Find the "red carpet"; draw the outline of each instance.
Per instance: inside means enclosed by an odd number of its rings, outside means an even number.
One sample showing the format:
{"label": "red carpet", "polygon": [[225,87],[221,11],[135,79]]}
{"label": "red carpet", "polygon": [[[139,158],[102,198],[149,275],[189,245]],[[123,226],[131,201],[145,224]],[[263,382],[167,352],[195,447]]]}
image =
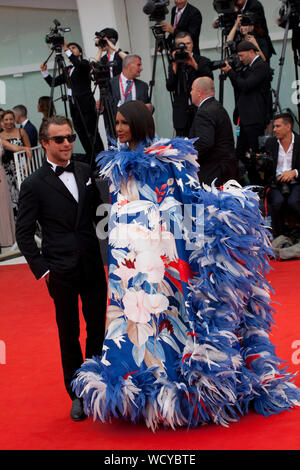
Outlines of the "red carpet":
{"label": "red carpet", "polygon": [[[58,339],[52,302],[49,296],[44,283],[36,281],[26,265],[0,266],[0,284],[1,302],[0,325],[0,386],[1,393],[0,416],[0,449],[5,450],[102,450],[144,449],[149,450],[212,450],[254,450],[275,449],[295,450],[300,448],[300,409],[282,413],[268,418],[252,413],[227,428],[210,425],[191,430],[181,429],[175,432],[171,430],[160,430],[154,434],[143,425],[134,425],[117,420],[109,424],[101,424],[90,419],[78,423],[72,422],[69,417],[70,401],[64,389],[60,361]],[[272,341],[277,347],[277,355],[288,362],[290,372],[297,372],[300,367],[300,323],[299,319],[300,301],[300,261],[273,262],[274,269],[269,277],[276,293],[273,299],[281,305],[276,305],[277,313],[275,317],[276,325],[273,329]],[[300,377],[296,377],[295,383],[300,387]]]}

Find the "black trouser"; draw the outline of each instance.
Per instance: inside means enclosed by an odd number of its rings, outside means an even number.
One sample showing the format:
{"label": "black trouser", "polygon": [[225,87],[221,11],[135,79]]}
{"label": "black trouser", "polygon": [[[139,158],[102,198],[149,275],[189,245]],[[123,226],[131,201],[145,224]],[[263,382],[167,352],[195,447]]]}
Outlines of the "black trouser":
{"label": "black trouser", "polygon": [[65,386],[70,397],[74,399],[75,395],[72,389],[71,383],[77,370],[83,363],[83,356],[79,340],[80,331],[79,312],[79,308],[78,304],[80,295],[82,303],[82,311],[86,324],[86,345],[85,358],[91,358],[95,355],[101,355],[104,337],[105,327],[106,303],[106,282],[104,272],[103,273],[103,280],[98,278],[91,281],[87,279],[82,266],[78,266],[77,268],[67,273],[61,273],[50,270],[48,288],[49,292],[54,301],[56,312],[56,320],[58,328],[62,363]]}
{"label": "black trouser", "polygon": [[269,192],[267,197],[269,205],[272,222],[272,226],[273,236],[275,238],[283,234],[284,234],[284,218],[286,213],[286,209],[290,209],[300,220],[300,184],[290,184],[291,191],[288,196],[283,196],[278,188],[271,188]]}
{"label": "black trouser", "polygon": [[[104,150],[103,143],[98,130],[97,121],[97,116],[96,107],[94,110],[92,106],[88,109],[83,106],[80,107],[80,103],[76,99],[76,105],[70,103],[71,116],[75,130],[78,136],[86,154],[87,159],[87,163],[91,163],[92,151],[95,158],[100,152]],[[94,161],[94,157],[92,158],[92,165]],[[95,140],[95,144],[93,149],[94,138]]]}
{"label": "black trouser", "polygon": [[255,184],[260,184],[260,180],[258,180],[258,176],[255,168],[251,166],[251,163],[245,158],[245,154],[251,149],[252,152],[259,153],[259,137],[264,135],[264,131],[265,129],[264,125],[251,125],[247,126],[240,124],[240,134],[237,140],[236,152],[236,156],[238,160],[243,162],[247,166],[250,183]]}
{"label": "black trouser", "polygon": [[[178,113],[183,112],[181,113],[186,113],[186,120],[185,125],[183,128],[175,127],[176,135],[178,137],[189,137],[190,131],[196,112],[197,108],[194,106],[189,105],[186,110],[184,110],[180,111],[180,109],[176,109]],[[178,117],[177,120],[178,122]]]}

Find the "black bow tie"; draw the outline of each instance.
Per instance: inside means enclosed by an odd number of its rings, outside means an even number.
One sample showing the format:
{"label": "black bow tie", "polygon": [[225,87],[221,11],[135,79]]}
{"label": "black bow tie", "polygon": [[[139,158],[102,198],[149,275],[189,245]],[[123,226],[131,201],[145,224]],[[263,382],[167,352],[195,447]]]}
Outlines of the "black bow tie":
{"label": "black bow tie", "polygon": [[74,172],[74,164],[75,163],[71,162],[66,166],[65,167],[61,166],[56,166],[55,173],[59,176],[65,171],[70,172]]}

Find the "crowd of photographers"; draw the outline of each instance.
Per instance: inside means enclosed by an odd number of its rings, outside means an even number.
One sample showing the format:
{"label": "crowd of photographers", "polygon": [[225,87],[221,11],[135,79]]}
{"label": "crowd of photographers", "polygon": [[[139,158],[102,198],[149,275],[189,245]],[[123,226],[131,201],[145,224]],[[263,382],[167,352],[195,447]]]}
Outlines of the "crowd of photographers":
{"label": "crowd of photographers", "polygon": [[[263,188],[261,192],[262,210],[271,215],[274,238],[285,234],[286,213],[290,212],[300,218],[300,148],[299,137],[293,131],[293,118],[289,113],[278,114],[274,107],[271,84],[273,77],[270,61],[275,52],[269,34],[262,2],[255,0],[213,0],[213,6],[219,16],[212,26],[222,31],[222,60],[213,61],[201,55],[199,47],[202,21],[202,12],[185,0],[175,0],[171,10],[170,24],[166,20],[169,2],[162,0],[151,0],[146,3],[143,10],[154,24],[152,28],[156,41],[157,51],[167,58],[166,88],[171,98],[174,135],[196,139],[195,146],[198,152],[200,167],[199,178],[202,183],[210,184],[215,180],[218,187],[229,179],[237,179],[242,185],[251,184],[259,185]],[[71,117],[87,158],[93,166],[95,156],[103,149],[98,123],[99,115],[103,115],[107,136],[115,138],[115,116],[118,106],[128,100],[136,99],[142,101],[155,113],[148,84],[139,78],[142,70],[142,58],[118,47],[118,32],[112,28],[107,28],[95,33],[97,52],[93,61],[84,60],[81,46],[74,42],[67,43],[60,33],[57,22],[55,30],[46,38],[55,51],[65,53],[70,62],[70,66],[57,69],[51,76],[44,61],[41,65],[42,76],[51,88],[62,85],[66,86]],[[235,104],[232,120],[222,105],[222,89],[227,77],[233,87]],[[293,14],[293,31],[299,29],[300,15],[299,0],[289,1]],[[215,99],[214,74],[218,70],[220,85],[220,100]],[[99,100],[95,100],[92,90],[92,82],[99,87]],[[278,24],[284,27],[287,20],[280,13]],[[266,137],[272,135],[265,145]],[[237,138],[234,144],[234,130]]]}

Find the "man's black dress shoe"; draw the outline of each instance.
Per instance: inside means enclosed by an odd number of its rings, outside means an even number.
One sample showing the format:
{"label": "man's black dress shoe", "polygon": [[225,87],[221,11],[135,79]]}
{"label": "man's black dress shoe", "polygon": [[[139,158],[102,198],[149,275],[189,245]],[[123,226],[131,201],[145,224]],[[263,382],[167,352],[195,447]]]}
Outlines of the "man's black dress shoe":
{"label": "man's black dress shoe", "polygon": [[70,415],[72,420],[76,421],[80,421],[86,418],[83,408],[82,400],[79,398],[75,398],[73,401],[71,410]]}

